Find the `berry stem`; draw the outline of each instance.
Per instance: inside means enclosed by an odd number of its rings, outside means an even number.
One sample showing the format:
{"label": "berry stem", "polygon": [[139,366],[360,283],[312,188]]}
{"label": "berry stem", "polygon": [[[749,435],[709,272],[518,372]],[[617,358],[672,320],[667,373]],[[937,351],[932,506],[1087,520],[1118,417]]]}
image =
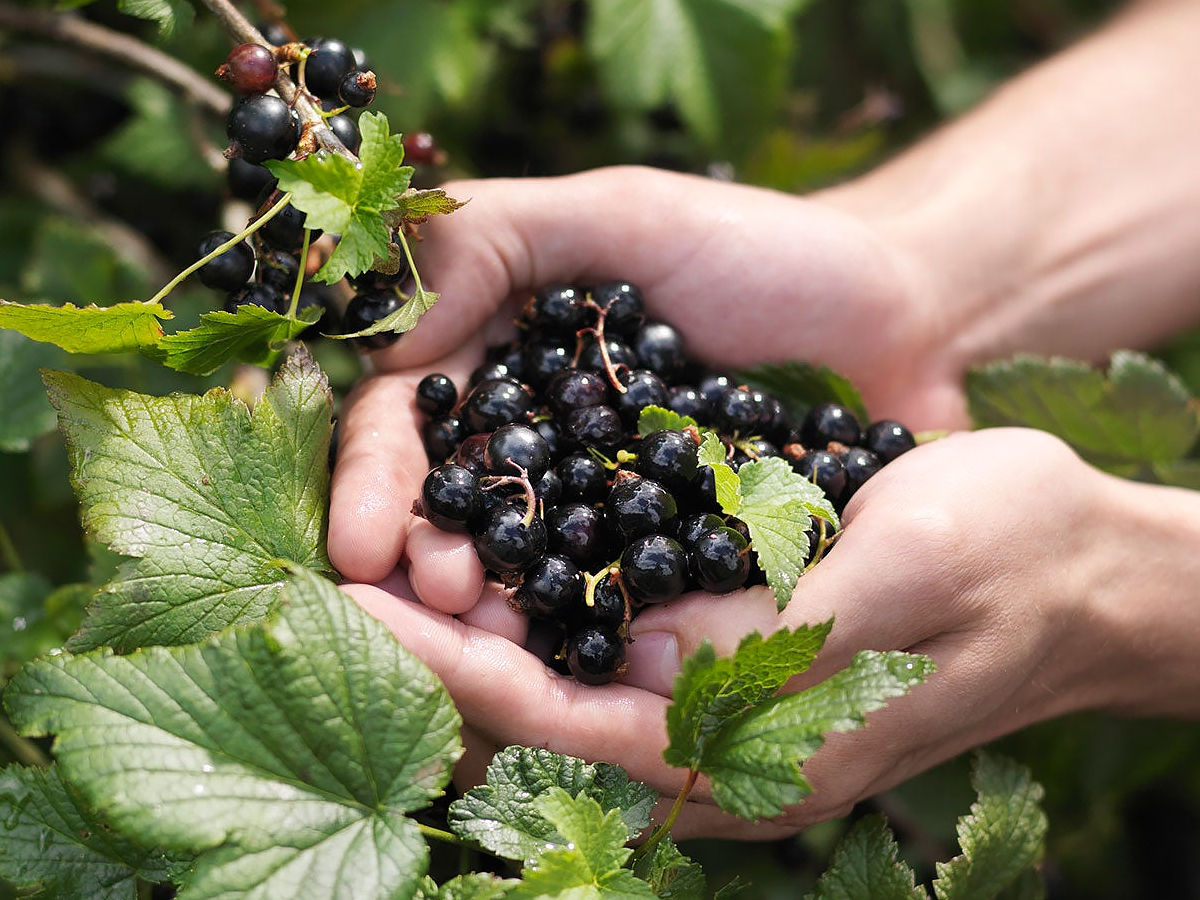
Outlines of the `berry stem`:
{"label": "berry stem", "polygon": [[687,798],[698,779],[699,771],[695,769],[690,769],[684,784],[667,817],[654,831],[650,836],[632,855],[630,862],[635,863],[652,851],[661,840],[668,835],[683,808]]}
{"label": "berry stem", "polygon": [[198,260],[178,274],[152,297],[144,302],[148,305],[153,304],[163,299],[173,291],[182,281],[212,260],[218,257],[261,228],[290,202],[291,194],[286,192],[266,213],[251,223],[241,232],[215,249],[207,255]]}
{"label": "berry stem", "polygon": [[[508,484],[517,484],[523,488],[528,510],[522,520],[525,527],[531,524],[538,506],[538,502],[532,482],[528,476],[528,471],[510,459],[505,461],[520,473],[516,476],[501,475],[495,476],[486,476],[480,479],[480,490],[489,491]],[[481,483],[487,481],[486,485]]]}
{"label": "berry stem", "polygon": [[287,317],[294,320],[296,316],[300,294],[306,276],[307,260],[310,246],[311,230],[305,227],[301,251],[299,257],[299,265]]}
{"label": "berry stem", "polygon": [[0,715],[0,743],[7,748],[18,761],[25,765],[42,768],[48,767],[51,763],[51,759],[34,743],[20,736],[15,730],[6,717]]}
{"label": "berry stem", "polygon": [[467,841],[451,832],[418,822],[417,825],[421,834],[428,838],[432,838],[439,841],[461,847],[473,849],[473,845]]}
{"label": "berry stem", "polygon": [[584,599],[585,605],[590,608],[595,607],[595,591],[600,581],[609,576],[618,574],[620,570],[618,565],[614,564],[603,568],[595,573],[585,573],[585,583],[586,585]]}
{"label": "berry stem", "polygon": [[415,282],[417,293],[425,293],[422,283],[414,258],[403,231],[403,224],[397,229],[396,234]]}
{"label": "berry stem", "polygon": [[13,572],[24,572],[24,565],[5,525],[0,520],[0,554],[6,566]]}

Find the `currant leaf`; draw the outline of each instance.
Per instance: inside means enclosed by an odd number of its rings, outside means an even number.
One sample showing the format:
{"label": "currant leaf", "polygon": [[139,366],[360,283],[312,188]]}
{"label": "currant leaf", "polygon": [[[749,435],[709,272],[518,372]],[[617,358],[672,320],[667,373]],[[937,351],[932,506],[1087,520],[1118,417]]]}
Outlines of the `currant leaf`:
{"label": "currant leaf", "polygon": [[158,26],[160,39],[172,38],[179,30],[189,27],[194,19],[194,7],[186,0],[118,0],[118,9],[122,12],[134,17],[155,22]]}
{"label": "currant leaf", "polygon": [[451,879],[440,886],[427,877],[417,895],[418,900],[498,900],[510,891],[519,883],[513,879],[502,879],[487,873],[468,873]]}
{"label": "currant leaf", "polygon": [[439,294],[418,288],[411,297],[394,312],[375,322],[367,328],[351,333],[329,336],[339,339],[367,336],[385,332],[405,333],[415,328],[420,319],[439,299]]}
{"label": "currant leaf", "polygon": [[799,361],[789,361],[784,363],[769,363],[739,371],[735,377],[749,386],[769,393],[781,401],[796,421],[800,421],[811,408],[822,403],[833,402],[850,409],[864,426],[870,419],[865,404],[859,392],[848,379],[825,366],[818,367]]}
{"label": "currant leaf", "polygon": [[265,165],[278,177],[280,189],[292,193],[292,205],[307,214],[306,226],[341,235],[337,247],[319,271],[313,276],[314,280],[334,283],[346,275],[355,275],[367,270],[378,256],[388,256],[389,232],[383,221],[383,213],[397,208],[399,197],[408,187],[414,169],[401,165],[404,155],[402,137],[390,134],[387,117],[380,113],[364,113],[358,122],[362,137],[359,166],[341,155],[322,153],[313,154],[302,160],[267,161]]}
{"label": "currant leaf", "polygon": [[21,452],[28,449],[33,440],[53,430],[56,422],[54,411],[48,402],[37,369],[48,368],[61,364],[62,354],[53,347],[33,341],[14,331],[0,330],[0,395],[5,399],[0,408],[0,452]]}
{"label": "currant leaf", "polygon": [[397,208],[384,213],[384,219],[390,227],[397,228],[410,224],[422,224],[434,215],[445,215],[453,212],[465,205],[465,201],[460,201],[447,195],[443,189],[418,189],[410,188],[397,197]]}
{"label": "currant leaf", "polygon": [[634,874],[648,883],[658,897],[670,900],[704,900],[707,896],[707,882],[701,866],[682,853],[670,838],[666,837],[655,846],[654,851],[638,861],[634,867]]}
{"label": "currant leaf", "polygon": [[146,354],[170,368],[196,375],[209,375],[231,359],[265,367],[274,364],[287,342],[294,339],[320,319],[323,311],[319,306],[300,310],[296,320],[252,304],[238,306],[234,313],[219,310],[201,314],[201,326],[162,337],[158,346]]}
{"label": "currant leaf", "polygon": [[62,640],[47,617],[46,603],[54,588],[41,574],[26,572],[13,572],[0,575],[0,622],[8,633],[0,647],[0,672],[7,666],[19,665],[60,644]]}
{"label": "currant leaf", "polygon": [[379,623],[330,582],[296,567],[275,619],[223,633],[202,644],[140,650],[122,657],[107,652],[53,657],[26,667],[13,681],[4,699],[14,724],[26,734],[56,734],[55,751],[65,779],[122,834],[153,834],[167,851],[196,854],[196,864],[186,876],[182,895],[207,900],[223,897],[358,900],[412,897],[426,871],[428,852],[416,823],[405,816],[441,794],[460,752],[460,719],[442,683]]}
{"label": "currant leaf", "polygon": [[726,514],[733,515],[742,507],[741,481],[738,475],[727,463],[727,449],[716,433],[710,431],[704,433],[698,454],[698,463],[713,468],[716,497],[718,503]]}
{"label": "currant leaf", "polygon": [[23,304],[0,300],[0,327],[17,331],[34,340],[53,344],[72,353],[117,353],[156,347],[164,334],[159,321],[172,318],[172,314],[159,303],[126,302],[103,307],[94,305],[78,307],[70,303],[59,306],[40,304]]}
{"label": "currant leaf", "polygon": [[872,815],[859,820],[838,844],[829,867],[820,877],[813,891],[804,900],[929,900],[925,889],[916,885],[913,870],[898,858],[898,847],[882,815]]}
{"label": "currant leaf", "polygon": [[639,436],[644,437],[657,431],[666,430],[673,430],[680,431],[692,427],[698,427],[695,419],[655,405],[649,405],[642,409],[639,415],[637,429]]}
{"label": "currant leaf", "polygon": [[150,644],[176,644],[201,639],[231,624],[262,618],[277,597],[284,579],[274,561],[285,558],[321,572],[331,569],[324,550],[328,484],[327,448],[331,433],[331,397],[326,379],[306,350],[290,357],[252,411],[225,390],[158,398],[104,387],[67,373],[46,373],[45,380],[67,441],[85,528],[117,553],[133,557],[99,593],[82,630],[67,646],[77,651],[108,645],[124,651]]}

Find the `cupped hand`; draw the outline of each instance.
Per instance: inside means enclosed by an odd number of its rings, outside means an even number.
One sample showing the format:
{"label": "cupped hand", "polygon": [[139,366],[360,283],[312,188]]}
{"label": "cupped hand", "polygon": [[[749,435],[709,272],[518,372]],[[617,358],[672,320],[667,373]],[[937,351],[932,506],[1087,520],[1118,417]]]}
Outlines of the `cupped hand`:
{"label": "cupped hand", "polygon": [[745,634],[835,619],[829,640],[810,671],[787,686],[796,691],[843,668],[860,649],[902,650],[929,655],[939,667],[927,682],[869,716],[864,730],[834,735],[804,769],[816,793],[780,819],[752,826],[718,813],[701,781],[680,823],[678,834],[771,837],[844,813],[858,801],[976,745],[1034,722],[1076,710],[1114,706],[1135,707],[1145,698],[1130,695],[1129,679],[1108,662],[1113,653],[1129,660],[1139,640],[1125,611],[1130,584],[1138,582],[1136,541],[1130,541],[1125,512],[1145,486],[1130,485],[1089,468],[1062,443],[1037,431],[1006,429],[951,436],[905,454],[865,485],[846,510],[846,527],[826,558],[799,581],[790,606],[779,615],[771,593],[761,587],[718,597],[696,594],[644,611],[634,620],[624,683],[591,688],[554,674],[520,645],[524,626],[499,595],[488,595],[460,620],[367,586],[355,589],[357,598],[443,678],[481,747],[520,743],[618,764],[668,797],[678,790],[684,774],[664,764],[665,710],[679,661],[707,639],[721,655],[732,652]]}
{"label": "cupped hand", "polygon": [[550,283],[625,279],[642,287],[650,314],[679,328],[691,356],[721,369],[796,358],[826,364],[852,378],[877,416],[893,416],[916,428],[954,426],[962,423],[961,373],[935,353],[939,333],[923,263],[882,241],[867,223],[830,207],[784,194],[647,169],[617,168],[562,178],[465,182],[446,186],[450,194],[470,202],[455,214],[428,222],[418,251],[424,283],[443,295],[416,330],[373,357],[376,374],[362,381],[344,410],[338,464],[333,481],[329,549],[334,564],[348,579],[371,582],[385,577],[407,552],[414,589],[423,600],[446,612],[460,612],[477,602],[484,577],[468,543],[413,519],[411,508],[428,467],[419,435],[421,419],[413,404],[416,383],[429,371],[442,371],[461,385],[482,358],[485,345],[511,333],[515,301]]}

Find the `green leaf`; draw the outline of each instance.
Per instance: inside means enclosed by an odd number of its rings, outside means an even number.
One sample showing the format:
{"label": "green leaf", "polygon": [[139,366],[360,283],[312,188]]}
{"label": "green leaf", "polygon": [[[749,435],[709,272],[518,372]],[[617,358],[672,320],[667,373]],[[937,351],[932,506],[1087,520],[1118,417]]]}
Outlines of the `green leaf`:
{"label": "green leaf", "polygon": [[460,799],[451,804],[448,819],[450,827],[458,834],[476,842],[494,854],[511,860],[528,861],[561,837],[550,821],[538,814],[530,801],[555,788],[564,789],[569,796],[585,795],[598,802],[604,811],[616,810],[625,824],[628,840],[649,826],[651,809],[658,798],[656,792],[639,782],[632,782],[620,767],[605,763],[589,764],[579,759],[537,748],[510,747],[498,752],[489,765],[485,785],[471,789]]}
{"label": "green leaf", "polygon": [[653,852],[639,860],[634,868],[635,875],[647,882],[655,894],[664,900],[704,900],[707,895],[707,883],[702,868],[694,861],[681,853],[670,837],[665,837],[655,847]]}
{"label": "green leaf", "polygon": [[219,310],[202,314],[200,327],[164,336],[158,347],[147,354],[171,368],[196,375],[209,375],[231,359],[262,366],[272,366],[285,344],[321,318],[323,308],[311,307],[298,311],[298,319],[290,319],[276,312],[250,304],[237,307],[236,313]]}
{"label": "green leaf", "polygon": [[790,48],[788,18],[805,4],[802,0],[590,0],[586,40],[611,100],[637,110],[648,110],[673,102],[693,132],[707,143],[743,148],[780,104],[785,86]]}
{"label": "green leaf", "polygon": [[153,835],[168,851],[197,854],[182,894],[192,900],[290,898],[320,900],[365,900],[412,897],[426,868],[428,852],[416,824],[404,815],[440,795],[459,752],[459,716],[442,684],[379,623],[326,580],[297,568],[277,618],[266,623],[227,631],[203,644],[141,650],[124,657],[104,651],[78,657],[63,655],[32,664],[15,677],[4,699],[13,721],[25,734],[56,734],[55,752],[64,777],[123,834]]}
{"label": "green leaf", "polygon": [[163,334],[159,321],[172,318],[172,314],[157,303],[126,302],[104,307],[94,306],[78,307],[69,303],[62,306],[51,306],[43,304],[22,304],[0,300],[0,328],[13,329],[34,340],[54,344],[72,353],[117,353],[157,346]]}
{"label": "green leaf", "polygon": [[431,216],[450,214],[465,205],[465,201],[460,201],[447,195],[443,189],[419,189],[409,188],[397,197],[397,208],[384,214],[384,219],[390,227],[398,228],[406,224],[424,224]]}
{"label": "green leaf", "polygon": [[0,409],[0,452],[20,452],[28,449],[33,440],[53,430],[56,422],[54,411],[48,402],[37,370],[60,364],[62,354],[52,347],[32,341],[13,331],[0,330],[0,397],[4,397]]}
{"label": "green leaf", "polygon": [[1059,436],[1095,466],[1154,481],[1154,466],[1167,466],[1187,455],[1200,435],[1200,409],[1182,382],[1156,361],[1136,352],[1120,351],[1113,355],[1107,377],[1087,364],[1059,358],[1045,359],[1025,355],[968,372],[967,383],[969,408],[976,427],[1019,426],[1038,428]]}
{"label": "green leaf", "polygon": [[278,178],[280,188],[293,194],[291,204],[307,214],[307,226],[340,235],[338,246],[313,279],[334,284],[345,275],[354,275],[368,270],[377,257],[388,255],[389,232],[383,221],[382,213],[398,208],[399,197],[408,187],[414,169],[401,165],[404,155],[402,137],[390,134],[387,117],[380,113],[364,113],[358,121],[363,140],[359,152],[361,166],[337,154],[315,153],[302,160],[269,161],[265,163]]}
{"label": "green leaf", "polygon": [[736,511],[742,508],[741,482],[739,476],[727,463],[728,457],[726,447],[717,434],[711,431],[704,434],[698,454],[698,463],[711,467],[714,471],[714,480],[716,500],[726,514],[736,515]]}
{"label": "green leaf", "polygon": [[668,745],[663,758],[672,766],[697,769],[704,763],[708,741],[747,709],[775,695],[790,678],[807,670],[823,645],[832,626],[830,620],[815,626],[801,626],[793,630],[781,629],[764,640],[756,631],[744,637],[733,655],[719,659],[709,641],[704,641],[695,653],[684,660],[672,692],[672,703],[667,712]]}
{"label": "green leaf", "polygon": [[522,870],[522,881],[510,896],[524,900],[542,897],[569,897],[575,900],[587,898],[654,898],[654,894],[649,885],[622,867],[632,851],[626,847],[627,831],[617,810],[603,811],[596,801],[585,795],[573,797],[562,788],[554,787],[533,801],[536,811],[554,826],[563,839],[541,852],[533,863]]}
{"label": "green leaf", "polygon": [[153,883],[168,880],[167,860],[160,852],[145,849],[114,833],[83,804],[75,792],[64,782],[57,766],[44,769],[13,767],[0,770],[0,876],[24,888],[39,887],[44,894],[59,900],[127,900],[134,896],[136,877]]}
{"label": "green leaf", "polygon": [[1020,878],[1041,860],[1048,823],[1040,804],[1044,795],[1041,785],[1034,781],[1028,769],[1002,757],[979,752],[974,762],[972,782],[978,796],[969,813],[958,821],[957,831],[962,854],[950,861],[936,864],[937,877],[933,884],[935,896],[940,900],[989,900]]}
{"label": "green leaf", "polygon": [[222,388],[202,396],[176,395],[160,398],[105,387],[67,373],[47,373],[45,379],[67,441],[85,528],[114,551],[134,558],[98,596],[81,631],[68,645],[74,651],[108,645],[123,651],[150,644],[174,644],[199,640],[229,625],[261,618],[277,597],[283,577],[275,562],[283,558],[323,572],[330,568],[324,549],[328,486],[327,448],[331,432],[331,398],[326,380],[306,350],[290,357],[252,412]]}
{"label": "green leaf", "polygon": [[905,694],[935,669],[928,657],[895,652],[862,651],[855,656],[850,665],[825,681],[803,691],[774,698],[748,710],[710,738],[699,770],[711,778],[714,800],[723,810],[750,820],[782,814],[785,806],[797,804],[812,791],[799,767],[823,745],[825,733],[855,730],[863,725],[865,713],[883,707],[887,700]]}
{"label": "green leaf", "polygon": [[837,403],[850,409],[864,427],[871,421],[860,393],[847,378],[824,366],[817,367],[800,361],[790,361],[783,363],[770,363],[739,371],[735,376],[738,381],[771,394],[779,400],[798,422],[814,406],[827,402]]}
{"label": "green leaf", "polygon": [[913,870],[898,858],[898,848],[883,816],[876,814],[859,820],[839,843],[829,867],[818,881],[813,892],[805,900],[929,900],[925,888],[916,886]]}
{"label": "green leaf", "polygon": [[682,431],[690,427],[697,427],[698,423],[693,418],[681,415],[671,410],[654,405],[650,405],[643,408],[639,416],[637,428],[639,436],[644,437],[657,431],[666,430]]}
{"label": "green leaf", "polygon": [[426,876],[425,884],[417,894],[418,900],[498,900],[510,891],[518,882],[512,879],[502,879],[487,873],[468,873],[454,878],[439,886]]}
{"label": "green leaf", "polygon": [[53,590],[49,582],[39,574],[26,572],[13,572],[0,575],[0,672],[8,665],[20,665],[54,647],[61,645],[61,640],[46,612],[46,603]]}
{"label": "green leaf", "polygon": [[405,333],[415,328],[419,320],[436,302],[441,295],[418,288],[413,295],[394,312],[357,332],[329,336],[339,339],[367,336],[383,332]]}
{"label": "green leaf", "polygon": [[191,25],[194,18],[194,8],[185,0],[118,0],[118,9],[125,14],[139,18],[156,22],[159,28],[159,36],[164,39],[171,37],[180,29]]}
{"label": "green leaf", "polygon": [[811,549],[807,530],[811,515],[824,519],[836,528],[840,526],[837,514],[821,489],[792,470],[783,458],[773,457],[745,463],[737,472],[742,499],[735,514],[749,527],[752,546],[758,556],[758,562],[775,594],[780,612],[786,607]]}

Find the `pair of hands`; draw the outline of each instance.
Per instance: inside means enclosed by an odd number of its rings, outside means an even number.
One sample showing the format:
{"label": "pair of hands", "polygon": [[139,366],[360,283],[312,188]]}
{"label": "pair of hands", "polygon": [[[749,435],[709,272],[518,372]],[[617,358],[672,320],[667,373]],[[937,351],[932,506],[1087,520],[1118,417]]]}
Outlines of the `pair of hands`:
{"label": "pair of hands", "polygon": [[332,499],[329,546],[334,565],[355,584],[347,590],[440,675],[464,714],[467,749],[459,780],[477,781],[495,749],[514,742],[617,763],[667,796],[677,792],[684,774],[662,763],[665,712],[678,662],[708,638],[719,653],[731,653],[745,633],[837,618],[826,649],[795,689],[833,674],[860,649],[900,649],[929,654],[940,668],[928,683],[871,716],[866,730],[832,737],[805,770],[817,792],[783,819],[754,825],[721,814],[699,786],[675,833],[773,838],[847,811],[855,803],[972,746],[1040,719],[1112,701],[1081,621],[1108,568],[1097,559],[1097,530],[1109,527],[1103,511],[1120,484],[1089,468],[1055,438],[1018,429],[954,435],[904,455],[865,486],[846,509],[844,533],[827,558],[799,582],[789,607],[778,615],[771,592],[757,587],[718,598],[698,593],[644,612],[634,621],[624,683],[589,688],[554,674],[523,648],[527,623],[485,579],[469,539],[440,531],[410,513],[427,468],[413,396],[420,377],[441,370],[462,385],[488,345],[508,335],[516,304],[542,284],[624,278],[642,287],[652,317],[668,320],[682,332],[690,355],[722,370],[790,357],[828,364],[858,384],[871,410],[920,428],[964,425],[963,368],[941,328],[935,283],[923,263],[835,207],[765,191],[638,169],[613,169],[560,179],[463,183],[447,189],[469,205],[426,228],[419,253],[423,278],[443,298],[415,332],[374,357],[376,373],[363,380],[346,405]]}

